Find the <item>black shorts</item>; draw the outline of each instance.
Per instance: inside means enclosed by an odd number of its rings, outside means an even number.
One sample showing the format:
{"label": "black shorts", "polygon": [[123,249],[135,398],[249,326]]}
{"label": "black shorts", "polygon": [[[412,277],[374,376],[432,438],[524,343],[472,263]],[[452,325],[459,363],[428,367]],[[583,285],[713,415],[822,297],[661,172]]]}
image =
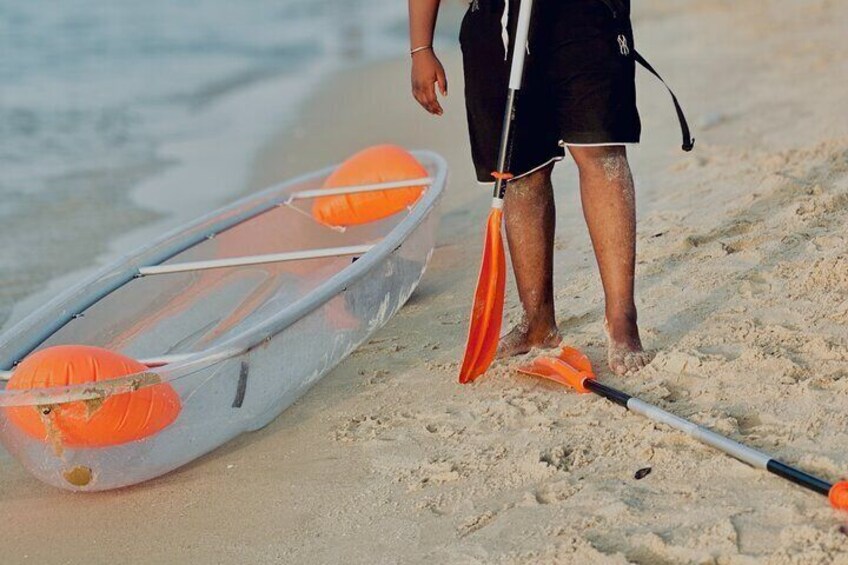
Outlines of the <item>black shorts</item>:
{"label": "black shorts", "polygon": [[[517,100],[514,140],[510,171],[518,178],[563,157],[566,145],[615,145],[639,142],[641,125],[636,105],[634,46],[629,14],[629,0],[535,0],[523,84]],[[489,182],[495,169],[503,121],[519,0],[510,0],[506,35],[503,28],[504,0],[472,0],[461,25],[460,40],[463,54],[466,104],[473,160],[479,182]],[[505,53],[505,40],[509,51]]]}

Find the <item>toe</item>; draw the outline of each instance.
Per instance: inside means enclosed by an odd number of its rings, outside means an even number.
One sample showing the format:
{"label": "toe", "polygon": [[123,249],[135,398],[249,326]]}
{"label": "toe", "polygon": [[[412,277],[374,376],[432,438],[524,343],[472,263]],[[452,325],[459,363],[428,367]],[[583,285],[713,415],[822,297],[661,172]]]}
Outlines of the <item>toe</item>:
{"label": "toe", "polygon": [[627,373],[627,367],[624,360],[621,356],[615,356],[609,359],[609,366],[613,373],[619,376],[622,376]]}
{"label": "toe", "polygon": [[628,374],[637,372],[642,366],[640,362],[640,357],[636,354],[630,354],[625,356],[624,363],[626,367],[626,371]]}
{"label": "toe", "polygon": [[645,367],[653,361],[654,354],[650,352],[640,352],[638,356],[638,361],[641,369]]}

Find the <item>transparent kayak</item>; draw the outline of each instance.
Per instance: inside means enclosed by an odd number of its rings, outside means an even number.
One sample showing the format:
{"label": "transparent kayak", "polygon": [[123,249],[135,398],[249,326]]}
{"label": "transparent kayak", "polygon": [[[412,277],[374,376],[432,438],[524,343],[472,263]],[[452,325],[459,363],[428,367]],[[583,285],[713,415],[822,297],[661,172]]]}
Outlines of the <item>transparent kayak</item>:
{"label": "transparent kayak", "polygon": [[[412,208],[377,221],[337,230],[314,220],[304,203],[335,168],[329,168],[265,190],[226,207],[164,237],[113,264],[48,303],[0,336],[0,437],[5,447],[38,479],[61,488],[80,491],[106,490],[142,482],[180,467],[237,436],[268,424],[380,327],[404,304],[416,287],[432,255],[439,218],[436,208],[448,176],[445,161],[433,152],[413,152],[430,176],[418,180],[426,189]],[[177,419],[164,430],[140,440],[108,447],[74,447],[36,439],[22,432],[8,416],[15,407],[34,406],[40,410],[82,401],[99,403],[113,395],[125,394],[167,382],[177,393],[182,406]],[[35,351],[66,344],[99,346],[139,360],[148,368],[143,372],[107,381],[55,388],[11,390],[6,385],[17,363]]]}

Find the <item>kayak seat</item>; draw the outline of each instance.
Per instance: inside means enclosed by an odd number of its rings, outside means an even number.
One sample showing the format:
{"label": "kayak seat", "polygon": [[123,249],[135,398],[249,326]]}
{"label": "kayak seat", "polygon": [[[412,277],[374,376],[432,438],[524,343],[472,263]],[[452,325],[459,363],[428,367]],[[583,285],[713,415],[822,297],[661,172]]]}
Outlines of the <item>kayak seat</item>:
{"label": "kayak seat", "polygon": [[[317,197],[313,203],[312,214],[315,219],[324,224],[336,227],[344,227],[368,223],[388,217],[413,206],[423,193],[425,186],[408,187],[323,196]],[[428,177],[428,171],[414,156],[401,147],[386,144],[368,148],[357,153],[344,162],[324,181],[322,188],[329,189],[385,183],[423,178]]]}
{"label": "kayak seat", "polygon": [[[181,410],[180,397],[168,383],[157,383],[133,391],[109,395],[105,387],[102,398],[51,405],[5,407],[9,421],[28,436],[40,441],[51,442],[58,455],[64,447],[87,448],[119,445],[146,438],[163,430],[176,420]],[[95,383],[147,372],[148,368],[136,360],[102,348],[76,345],[62,345],[44,349],[31,354],[16,368],[6,390],[18,390],[60,387],[89,383],[96,389]]]}

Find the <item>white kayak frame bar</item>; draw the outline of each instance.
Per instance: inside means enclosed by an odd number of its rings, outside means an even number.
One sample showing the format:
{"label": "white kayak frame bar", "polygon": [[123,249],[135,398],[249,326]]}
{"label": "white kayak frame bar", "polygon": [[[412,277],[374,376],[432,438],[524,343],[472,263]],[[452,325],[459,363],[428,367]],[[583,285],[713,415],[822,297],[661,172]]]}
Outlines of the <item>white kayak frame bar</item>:
{"label": "white kayak frame bar", "polygon": [[[335,165],[267,187],[258,193],[249,195],[160,236],[128,255],[120,258],[66,289],[0,336],[0,375],[6,374],[81,314],[111,294],[139,277],[138,270],[141,266],[158,265],[175,261],[178,255],[238,225],[286,205],[286,201],[293,193],[321,185],[339,166]],[[441,156],[429,151],[412,151],[413,155],[428,168],[421,176],[432,180],[419,201],[389,234],[348,268],[348,277],[358,277],[389,256],[430,213],[442,195],[447,175],[447,164]],[[286,328],[313,309],[314,302],[298,301],[273,315],[266,323],[244,329],[239,335],[240,340],[251,347]],[[332,292],[343,290],[344,277],[334,277],[318,286],[319,298],[324,299]],[[179,376],[197,364],[192,360],[172,365]],[[213,346],[211,350],[204,351],[202,357],[207,360],[223,346]],[[6,392],[0,387],[0,405],[6,405],[3,396]],[[77,390],[74,397],[81,395]]]}
{"label": "white kayak frame bar", "polygon": [[[140,363],[150,368],[155,368],[186,360],[196,354],[175,354],[173,355],[167,355],[139,360]],[[5,381],[9,381],[14,371],[0,371],[0,382]]]}
{"label": "white kayak frame bar", "polygon": [[213,269],[245,266],[314,259],[359,255],[366,253],[372,249],[375,244],[361,245],[307,250],[270,254],[218,259],[212,260],[177,263],[142,267],[138,268],[138,275],[146,276],[179,273]]}
{"label": "white kayak frame bar", "polygon": [[433,184],[434,179],[431,177],[422,177],[422,178],[364,185],[360,185],[332,188],[327,188],[308,190],[292,193],[286,201],[287,205],[297,200],[312,199],[324,196],[329,196],[360,193],[384,190],[392,190],[422,186],[429,186]]}
{"label": "white kayak frame bar", "polygon": [[[145,276],[190,272],[204,270],[294,261],[360,255],[364,254],[373,249],[376,244],[365,244],[361,245],[307,250],[270,254],[238,257],[204,261],[188,262],[142,267],[138,269],[138,275]],[[182,354],[178,355],[170,355],[140,360],[141,363],[151,368],[159,367],[188,359],[192,354]],[[0,370],[0,382],[9,381],[14,371]]]}

